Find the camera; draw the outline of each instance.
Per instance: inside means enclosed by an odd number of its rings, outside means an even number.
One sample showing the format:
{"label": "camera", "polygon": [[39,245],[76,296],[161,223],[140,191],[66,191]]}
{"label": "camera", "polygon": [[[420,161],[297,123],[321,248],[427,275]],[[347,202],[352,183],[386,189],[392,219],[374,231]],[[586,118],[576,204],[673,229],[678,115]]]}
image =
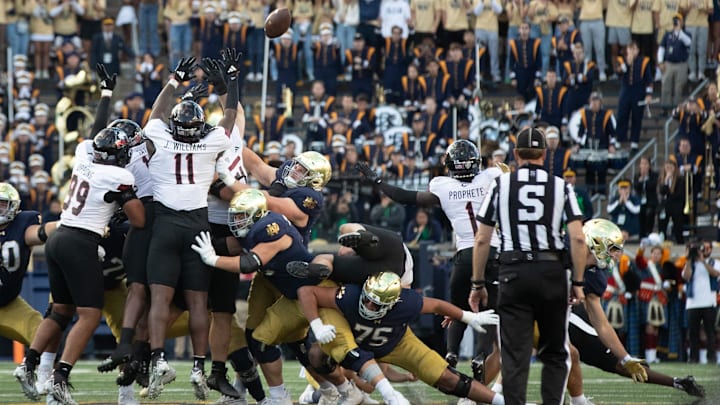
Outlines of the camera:
{"label": "camera", "polygon": [[694,261],[700,257],[701,251],[701,247],[698,243],[694,242],[689,242],[687,245],[688,254],[688,258],[693,260]]}

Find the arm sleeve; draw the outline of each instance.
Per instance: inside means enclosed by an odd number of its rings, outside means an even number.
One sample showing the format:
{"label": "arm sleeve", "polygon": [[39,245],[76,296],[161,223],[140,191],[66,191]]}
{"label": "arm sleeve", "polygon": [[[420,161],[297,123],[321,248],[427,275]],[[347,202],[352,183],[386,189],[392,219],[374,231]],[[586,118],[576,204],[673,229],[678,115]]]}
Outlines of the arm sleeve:
{"label": "arm sleeve", "polygon": [[393,200],[399,203],[413,205],[417,203],[417,199],[418,191],[411,191],[407,190],[381,182],[378,186],[380,190]]}
{"label": "arm sleeve", "polygon": [[110,105],[111,97],[102,97],[99,104],[97,108],[96,114],[92,129],[90,135],[91,135],[91,139],[107,126],[110,114]]}

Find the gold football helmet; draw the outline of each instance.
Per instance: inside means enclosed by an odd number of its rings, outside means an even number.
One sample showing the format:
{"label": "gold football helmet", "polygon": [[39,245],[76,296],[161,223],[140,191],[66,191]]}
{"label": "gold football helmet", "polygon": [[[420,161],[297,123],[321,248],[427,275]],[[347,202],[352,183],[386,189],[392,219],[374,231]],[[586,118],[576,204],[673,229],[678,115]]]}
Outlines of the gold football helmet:
{"label": "gold football helmet", "polygon": [[397,274],[390,272],[381,272],[368,278],[364,283],[359,304],[359,312],[362,317],[369,320],[375,320],[384,317],[389,310],[399,301],[402,288],[400,278]]}
{"label": "gold football helmet", "polygon": [[309,187],[319,191],[327,184],[331,177],[332,170],[330,163],[327,158],[318,152],[312,151],[306,151],[294,158],[291,163],[284,168],[282,175],[285,184],[288,188]]}
{"label": "gold football helmet", "polygon": [[256,189],[246,189],[235,194],[230,202],[228,212],[228,226],[235,237],[241,238],[247,235],[252,225],[268,213],[265,195],[260,191]]}
{"label": "gold football helmet", "polygon": [[4,225],[12,221],[19,211],[20,205],[20,196],[17,190],[9,183],[0,183],[0,225]]}
{"label": "gold football helmet", "polygon": [[622,251],[624,242],[622,233],[618,226],[606,219],[593,219],[583,224],[583,231],[585,235],[586,244],[597,261],[597,266],[603,269],[608,267],[612,261],[612,251],[617,250]]}

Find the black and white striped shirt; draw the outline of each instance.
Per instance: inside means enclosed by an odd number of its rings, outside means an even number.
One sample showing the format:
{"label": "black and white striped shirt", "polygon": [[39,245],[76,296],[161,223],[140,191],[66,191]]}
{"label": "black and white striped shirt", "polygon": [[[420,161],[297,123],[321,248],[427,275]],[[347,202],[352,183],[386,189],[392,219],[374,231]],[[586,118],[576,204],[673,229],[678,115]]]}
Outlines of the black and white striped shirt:
{"label": "black and white striped shirt", "polygon": [[549,175],[541,166],[529,164],[512,173],[506,173],[499,177],[491,185],[489,198],[485,198],[476,218],[482,223],[493,227],[499,221],[501,244],[501,252],[518,250],[525,251],[558,251],[566,249],[561,233],[563,222],[582,221],[582,213],[572,186],[559,177]]}

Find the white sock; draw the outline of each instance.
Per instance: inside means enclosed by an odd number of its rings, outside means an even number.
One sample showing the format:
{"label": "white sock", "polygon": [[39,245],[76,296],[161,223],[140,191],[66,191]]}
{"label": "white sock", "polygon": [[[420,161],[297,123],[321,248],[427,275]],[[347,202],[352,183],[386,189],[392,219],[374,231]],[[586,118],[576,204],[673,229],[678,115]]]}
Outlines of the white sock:
{"label": "white sock", "polygon": [[504,397],[503,395],[496,393],[492,399],[491,405],[503,405],[505,404]]}
{"label": "white sock", "polygon": [[502,393],[503,391],[503,387],[501,383],[495,383],[491,389],[493,392],[498,393]]}
{"label": "white sock", "polygon": [[282,384],[278,386],[269,386],[268,389],[269,394],[270,398],[284,398],[286,395],[286,391],[284,385],[285,384]]}
{"label": "white sock", "polygon": [[134,398],[133,384],[126,386],[118,386],[120,395],[122,395],[126,398]]}
{"label": "white sock", "polygon": [[381,395],[386,400],[392,396],[394,392],[393,388],[387,379],[388,378],[383,378],[376,384],[375,388]]}
{"label": "white sock", "polygon": [[52,370],[56,356],[56,353],[43,352],[41,355],[40,360],[39,369],[47,369]]}
{"label": "white sock", "polygon": [[342,384],[338,385],[336,385],[336,387],[339,393],[344,394],[348,393],[352,387],[349,381],[346,379]]}
{"label": "white sock", "polygon": [[571,396],[571,405],[585,405],[587,401],[587,399],[584,394],[582,394],[578,396]]}
{"label": "white sock", "polygon": [[707,364],[707,349],[700,349],[699,352],[699,363],[702,364]]}
{"label": "white sock", "polygon": [[328,381],[326,380],[320,383],[319,384],[319,388],[322,389],[326,389],[334,387],[334,385]]}

